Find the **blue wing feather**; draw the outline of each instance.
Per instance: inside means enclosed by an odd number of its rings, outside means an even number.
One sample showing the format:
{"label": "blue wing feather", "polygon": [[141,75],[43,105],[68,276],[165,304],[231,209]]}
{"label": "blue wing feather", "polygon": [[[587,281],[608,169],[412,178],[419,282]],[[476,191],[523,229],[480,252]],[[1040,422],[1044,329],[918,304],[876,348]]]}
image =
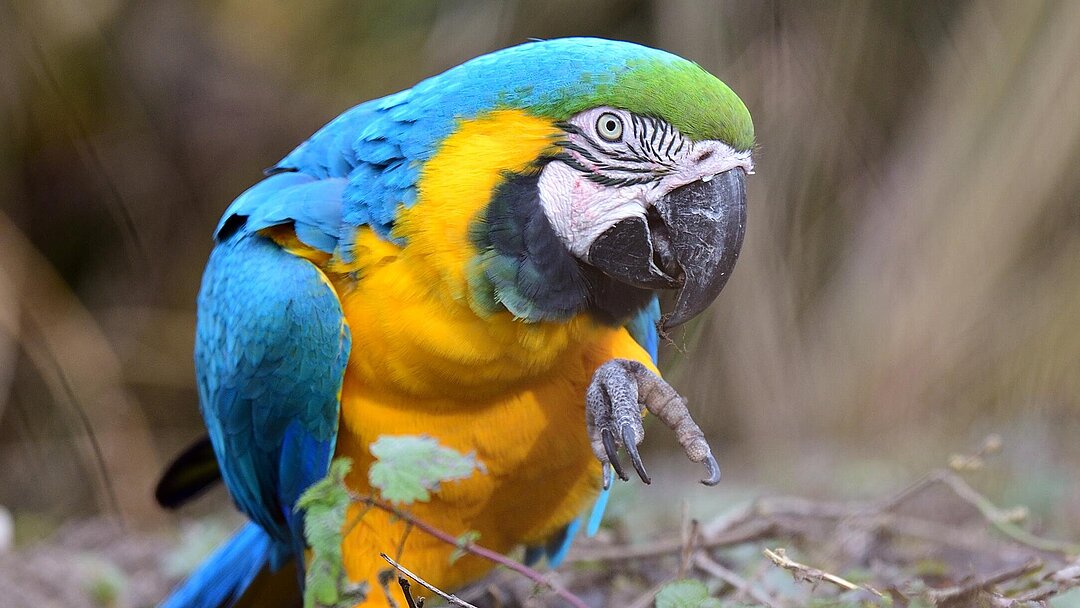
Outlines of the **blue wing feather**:
{"label": "blue wing feather", "polygon": [[334,451],[339,413],[339,394],[350,349],[350,337],[337,295],[321,271],[310,262],[287,252],[257,231],[289,223],[302,243],[326,252],[335,252],[341,231],[342,195],[347,183],[344,178],[324,178],[297,172],[283,172],[268,177],[238,197],[228,208],[214,234],[217,242],[206,267],[199,296],[195,356],[200,403],[221,473],[236,505],[257,525],[247,525],[172,594],[162,606],[216,607],[233,603],[265,565],[276,568],[303,551],[302,519],[293,506],[307,487],[325,476]]}
{"label": "blue wing feather", "polygon": [[340,390],[351,341],[336,294],[318,269],[308,261],[292,255],[245,227],[218,244],[211,255],[200,291],[196,349],[196,365],[202,408],[225,482],[239,508],[265,529],[276,541],[292,544],[295,531],[289,525],[294,503],[304,489],[326,474],[336,438]]}

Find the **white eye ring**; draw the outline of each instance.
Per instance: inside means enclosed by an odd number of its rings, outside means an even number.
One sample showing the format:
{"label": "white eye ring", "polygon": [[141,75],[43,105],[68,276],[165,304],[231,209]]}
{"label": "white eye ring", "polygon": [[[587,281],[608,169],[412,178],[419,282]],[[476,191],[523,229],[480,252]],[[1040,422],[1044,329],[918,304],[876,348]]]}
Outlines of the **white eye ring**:
{"label": "white eye ring", "polygon": [[599,116],[596,125],[596,130],[599,136],[605,140],[611,142],[617,142],[621,140],[623,133],[623,123],[621,118],[616,114],[609,112],[605,112]]}

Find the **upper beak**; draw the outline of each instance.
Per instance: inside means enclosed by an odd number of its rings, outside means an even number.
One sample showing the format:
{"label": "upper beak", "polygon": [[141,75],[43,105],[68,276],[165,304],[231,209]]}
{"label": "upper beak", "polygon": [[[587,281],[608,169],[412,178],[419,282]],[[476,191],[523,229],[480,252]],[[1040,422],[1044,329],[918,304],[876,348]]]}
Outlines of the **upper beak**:
{"label": "upper beak", "polygon": [[675,307],[664,323],[664,329],[669,330],[688,321],[703,311],[721,292],[735,266],[745,233],[746,215],[745,171],[736,167],[707,181],[700,180],[673,190],[655,204],[655,216],[648,220],[637,218],[622,220],[600,235],[589,248],[589,263],[616,279],[643,288],[679,288]]}

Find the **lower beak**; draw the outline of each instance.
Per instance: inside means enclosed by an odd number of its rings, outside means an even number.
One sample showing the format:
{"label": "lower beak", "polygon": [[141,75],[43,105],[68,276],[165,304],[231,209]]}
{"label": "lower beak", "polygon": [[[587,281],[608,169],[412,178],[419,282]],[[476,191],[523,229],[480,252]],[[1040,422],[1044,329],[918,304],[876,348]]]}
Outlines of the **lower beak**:
{"label": "lower beak", "polygon": [[700,180],[675,189],[656,203],[652,220],[634,218],[620,221],[599,236],[589,250],[589,263],[616,279],[643,288],[679,288],[674,309],[666,318],[663,329],[670,330],[697,316],[718,296],[733,271],[745,233],[746,211],[745,172],[739,167],[706,180]]}

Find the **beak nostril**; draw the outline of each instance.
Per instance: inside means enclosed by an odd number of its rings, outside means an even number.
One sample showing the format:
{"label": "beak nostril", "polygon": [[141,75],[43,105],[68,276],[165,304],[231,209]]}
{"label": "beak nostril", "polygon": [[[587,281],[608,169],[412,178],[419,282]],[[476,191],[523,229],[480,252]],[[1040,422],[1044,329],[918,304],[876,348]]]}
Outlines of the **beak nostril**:
{"label": "beak nostril", "polygon": [[714,152],[713,150],[707,150],[700,154],[694,163],[700,163],[711,158]]}
{"label": "beak nostril", "polygon": [[646,217],[650,234],[653,253],[653,264],[669,276],[674,277],[678,280],[682,276],[682,271],[678,264],[672,248],[670,236],[667,229],[655,207],[649,207]]}

